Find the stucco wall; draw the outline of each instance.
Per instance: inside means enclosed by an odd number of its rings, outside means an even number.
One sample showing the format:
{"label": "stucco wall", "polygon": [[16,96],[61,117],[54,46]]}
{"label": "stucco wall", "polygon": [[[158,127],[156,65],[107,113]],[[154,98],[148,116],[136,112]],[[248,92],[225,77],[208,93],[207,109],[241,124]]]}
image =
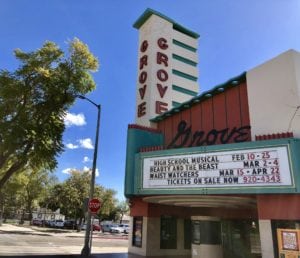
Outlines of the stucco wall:
{"label": "stucco wall", "polygon": [[293,50],[290,50],[247,72],[247,84],[249,108],[252,140],[254,140],[256,135],[260,135],[287,132],[293,132],[295,137],[300,138],[300,53]]}

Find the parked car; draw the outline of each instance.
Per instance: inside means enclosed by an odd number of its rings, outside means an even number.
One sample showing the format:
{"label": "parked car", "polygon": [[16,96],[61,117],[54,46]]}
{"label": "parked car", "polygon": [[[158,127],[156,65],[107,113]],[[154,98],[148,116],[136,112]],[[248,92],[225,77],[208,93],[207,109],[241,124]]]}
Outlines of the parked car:
{"label": "parked car", "polygon": [[64,228],[67,229],[76,229],[76,227],[77,225],[75,220],[66,220],[64,223]]}
{"label": "parked car", "polygon": [[127,224],[118,224],[120,225],[116,225],[112,227],[111,228],[110,232],[115,233],[124,233],[127,231],[125,230],[129,228],[129,225]]}
{"label": "parked car", "polygon": [[84,224],[81,224],[80,230],[81,229],[82,230],[86,230],[86,226],[88,225]]}
{"label": "parked car", "polygon": [[45,220],[44,222],[44,226],[47,227],[51,227],[51,220]]}
{"label": "parked car", "polygon": [[63,228],[64,226],[64,221],[62,220],[52,220],[49,222],[49,226],[55,228]]}
{"label": "parked car", "polygon": [[103,224],[101,225],[102,227],[102,231],[105,232],[111,232],[111,227],[116,226],[112,224]]}
{"label": "parked car", "polygon": [[97,231],[101,232],[102,230],[101,226],[98,224],[93,224],[93,231]]}
{"label": "parked car", "polygon": [[125,228],[124,231],[125,234],[129,234],[130,229],[129,226]]}
{"label": "parked car", "polygon": [[[102,230],[101,226],[97,224],[94,224],[92,225],[93,231],[100,231],[98,232],[102,231]],[[81,226],[81,230],[86,230],[86,226],[88,226],[86,224],[82,224]]]}
{"label": "parked car", "polygon": [[43,225],[43,221],[38,219],[33,219],[32,221],[32,225],[38,226],[42,226]]}

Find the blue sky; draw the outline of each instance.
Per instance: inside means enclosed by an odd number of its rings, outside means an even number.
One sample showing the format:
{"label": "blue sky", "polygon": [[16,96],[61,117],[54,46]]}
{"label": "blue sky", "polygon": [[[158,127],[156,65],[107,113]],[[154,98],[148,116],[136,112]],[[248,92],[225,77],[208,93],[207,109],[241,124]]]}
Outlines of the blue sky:
{"label": "blue sky", "polygon": [[[100,69],[94,76],[98,88],[87,97],[102,105],[98,162],[97,167],[100,174],[96,179],[97,183],[117,191],[119,200],[123,198],[127,125],[134,122],[138,43],[138,31],[131,26],[146,8],[151,8],[169,17],[189,29],[200,34],[198,50],[199,60],[199,76],[200,92],[205,91],[266,61],[289,49],[300,51],[300,0],[213,0],[209,1],[191,0],[26,0],[0,0],[0,69],[14,70],[17,64],[12,54],[13,50],[17,48],[28,51],[41,47],[46,40],[54,41],[65,49],[67,40],[77,37],[89,45],[91,51],[100,59]],[[95,107],[86,101],[78,100],[71,109],[68,121],[72,121],[67,127],[64,136],[66,151],[58,158],[59,166],[55,172],[59,179],[64,180],[69,176],[66,172],[70,168],[82,169],[91,167],[92,163],[97,111]]]}

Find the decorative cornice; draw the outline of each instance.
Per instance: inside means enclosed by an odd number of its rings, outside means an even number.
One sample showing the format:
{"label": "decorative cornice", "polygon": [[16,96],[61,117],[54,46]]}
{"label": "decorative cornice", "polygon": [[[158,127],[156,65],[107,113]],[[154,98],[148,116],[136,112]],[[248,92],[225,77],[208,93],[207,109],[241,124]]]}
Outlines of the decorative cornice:
{"label": "decorative cornice", "polygon": [[168,17],[152,9],[148,8],[145,11],[137,20],[133,25],[134,28],[139,29],[153,14],[158,16],[168,21],[173,24],[173,28],[176,30],[185,34],[196,39],[199,38],[199,34],[196,33],[184,27]]}
{"label": "decorative cornice", "polygon": [[256,135],[255,138],[256,141],[269,140],[277,139],[288,138],[293,138],[293,132],[286,132],[284,133],[277,133],[261,135]]}
{"label": "decorative cornice", "polygon": [[150,132],[155,133],[162,133],[161,130],[154,128],[143,126],[136,124],[129,124],[128,127],[128,129],[137,129]]}
{"label": "decorative cornice", "polygon": [[140,148],[140,152],[146,152],[157,151],[166,149],[163,147],[165,146],[146,146],[148,147],[144,147]]}

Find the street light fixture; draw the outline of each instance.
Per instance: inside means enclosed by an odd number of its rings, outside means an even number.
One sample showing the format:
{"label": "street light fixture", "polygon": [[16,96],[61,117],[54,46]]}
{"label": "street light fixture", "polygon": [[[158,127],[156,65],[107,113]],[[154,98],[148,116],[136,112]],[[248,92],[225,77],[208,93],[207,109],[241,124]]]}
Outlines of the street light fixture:
{"label": "street light fixture", "polygon": [[[90,187],[89,200],[93,199],[95,182],[96,167],[97,161],[98,143],[99,135],[100,119],[101,109],[101,105],[94,102],[88,98],[82,95],[76,95],[76,97],[86,100],[92,104],[96,107],[98,111],[97,116],[96,135],[95,140],[95,144],[93,160],[92,172],[91,176]],[[90,239],[91,231],[91,213],[89,209],[88,210],[87,217],[87,221],[85,235],[85,239],[83,248],[80,254],[84,257],[88,257],[90,256],[91,248],[91,237]]]}

